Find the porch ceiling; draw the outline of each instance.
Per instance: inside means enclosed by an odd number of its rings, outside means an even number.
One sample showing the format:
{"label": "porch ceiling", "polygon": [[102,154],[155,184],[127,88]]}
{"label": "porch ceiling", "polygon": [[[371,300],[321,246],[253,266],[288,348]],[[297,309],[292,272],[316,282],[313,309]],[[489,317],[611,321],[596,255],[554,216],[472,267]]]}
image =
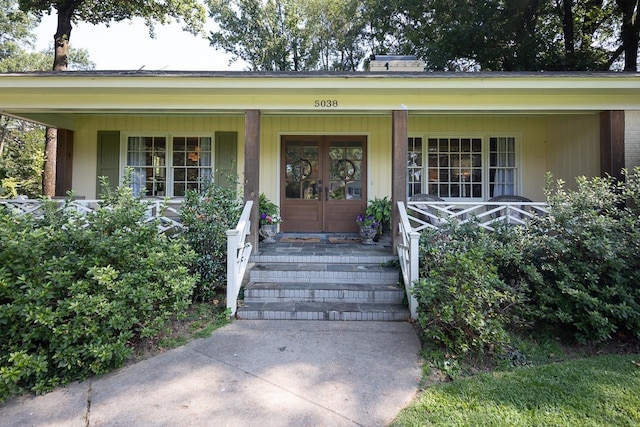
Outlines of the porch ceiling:
{"label": "porch ceiling", "polygon": [[0,74],[0,113],[71,129],[76,115],[187,115],[242,114],[245,110],[257,109],[266,114],[387,114],[393,110],[408,110],[412,114],[551,114],[616,110],[640,110],[640,74],[536,73],[526,74],[486,73],[436,74],[424,73],[390,74],[359,73],[341,74],[188,73],[159,73],[70,72],[34,74]]}

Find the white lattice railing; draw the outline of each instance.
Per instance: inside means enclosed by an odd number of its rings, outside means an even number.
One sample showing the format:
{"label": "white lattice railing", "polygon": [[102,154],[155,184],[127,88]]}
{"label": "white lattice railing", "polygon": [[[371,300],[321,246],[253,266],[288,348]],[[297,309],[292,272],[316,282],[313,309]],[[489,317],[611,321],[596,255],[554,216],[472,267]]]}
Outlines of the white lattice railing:
{"label": "white lattice railing", "polygon": [[491,231],[499,224],[523,225],[526,220],[537,215],[546,215],[548,211],[548,204],[541,202],[486,202],[480,203],[474,202],[416,201],[405,204],[401,202],[397,203],[400,216],[399,227],[399,233],[400,241],[397,246],[398,255],[412,318],[416,320],[418,303],[413,294],[412,290],[415,282],[419,277],[419,247],[420,231],[428,228],[437,229],[448,221],[456,220],[462,223],[472,221],[476,221],[479,226]]}
{"label": "white lattice railing", "polygon": [[247,241],[247,237],[250,233],[250,215],[254,201],[248,200],[245,205],[239,221],[235,229],[227,230],[227,307],[230,311],[230,315],[235,315],[237,308],[237,300],[250,256],[253,248],[251,243]]}
{"label": "white lattice railing", "polygon": [[[178,221],[179,215],[179,210],[182,203],[180,200],[164,199],[146,199],[142,202],[147,206],[146,221],[158,220],[158,232],[163,233],[172,230],[181,230],[185,227]],[[42,215],[42,209],[43,201],[35,199],[0,199],[0,205],[4,206],[14,213],[19,215],[30,214],[37,217]],[[52,200],[59,205],[59,209],[72,210],[82,214],[91,215],[100,207],[102,200],[93,200],[78,199],[74,200]]]}
{"label": "white lattice railing", "polygon": [[448,220],[455,219],[463,223],[476,220],[480,227],[493,231],[498,224],[523,225],[526,220],[537,215],[546,215],[548,211],[548,205],[543,202],[457,202],[435,201],[409,201],[406,207],[409,221],[416,232],[428,228],[437,229]]}

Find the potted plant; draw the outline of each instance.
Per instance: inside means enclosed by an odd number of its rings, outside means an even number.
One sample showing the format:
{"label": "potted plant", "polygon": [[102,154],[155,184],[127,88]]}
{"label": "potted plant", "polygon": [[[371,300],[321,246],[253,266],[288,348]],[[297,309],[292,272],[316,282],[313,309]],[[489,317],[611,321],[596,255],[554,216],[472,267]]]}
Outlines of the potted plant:
{"label": "potted plant", "polygon": [[263,238],[263,243],[275,243],[274,237],[277,233],[277,225],[282,221],[278,214],[279,210],[278,206],[269,200],[264,194],[260,194],[259,199],[259,208],[260,220],[259,218],[260,226],[259,233]]}
{"label": "potted plant", "polygon": [[392,204],[390,199],[386,196],[381,199],[377,197],[372,200],[369,200],[365,215],[372,216],[375,221],[379,224],[378,230],[378,234],[382,234],[384,228],[389,229],[391,221],[392,208]]}
{"label": "potted plant", "polygon": [[363,239],[362,244],[366,244],[369,245],[374,244],[373,239],[377,233],[379,225],[379,223],[377,223],[372,215],[358,214],[356,220],[360,227],[360,234]]}

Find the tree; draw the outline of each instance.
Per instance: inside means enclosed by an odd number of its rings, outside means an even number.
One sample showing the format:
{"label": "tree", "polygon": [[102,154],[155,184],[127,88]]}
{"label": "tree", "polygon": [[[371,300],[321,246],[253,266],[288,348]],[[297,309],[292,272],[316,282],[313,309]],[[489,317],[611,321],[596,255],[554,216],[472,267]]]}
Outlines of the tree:
{"label": "tree", "polygon": [[24,121],[12,119],[5,116],[0,116],[0,146],[2,150],[0,154],[0,197],[13,198],[19,195],[24,195],[30,198],[40,197],[41,189],[42,169],[44,161],[43,140],[44,128],[40,126]]}
{"label": "tree", "polygon": [[489,0],[478,2],[467,0],[430,0],[423,2],[400,0],[401,26],[405,36],[404,51],[416,54],[427,61],[427,68],[435,70],[484,70],[507,71],[566,70],[609,70],[624,51],[626,64],[624,69],[635,69],[637,60],[639,24],[637,17],[639,0],[560,0]]}
{"label": "tree", "polygon": [[[197,0],[166,0],[162,2],[140,0],[120,1],[85,0],[19,0],[20,10],[33,13],[38,17],[55,12],[58,18],[57,28],[54,38],[54,52],[53,71],[67,71],[69,64],[69,45],[73,23],[80,21],[96,24],[127,20],[136,17],[144,17],[152,36],[155,23],[165,24],[173,18],[184,22],[186,30],[195,34],[201,31],[205,20],[205,9]],[[55,179],[57,144],[57,129],[47,128],[45,140],[45,169],[43,179],[43,191],[46,196],[55,196]]]}
{"label": "tree", "polygon": [[[379,45],[384,38],[377,29],[384,27],[372,11],[381,9],[383,0],[281,0],[207,0],[210,16],[218,25],[219,29],[210,33],[209,40],[211,45],[233,55],[232,61],[241,59],[247,62],[251,71],[357,70],[362,65],[363,61],[372,50],[370,46]],[[384,26],[385,31],[390,26]]]}
{"label": "tree", "polygon": [[213,47],[222,49],[232,54],[234,60],[242,59],[247,62],[252,71],[280,71],[314,69],[318,59],[318,53],[311,43],[305,20],[301,13],[296,0],[277,1],[273,0],[207,0],[210,15],[219,26],[220,30],[210,33],[209,40]]}
{"label": "tree", "polygon": [[620,50],[624,52],[624,71],[636,71],[638,66],[638,51],[640,39],[640,0],[616,0],[622,23],[620,33],[621,45]]}
{"label": "tree", "polygon": [[[0,66],[8,60],[21,54],[26,50],[33,47],[34,38],[32,32],[37,23],[36,19],[32,16],[17,9],[17,0],[0,0]],[[9,68],[6,65],[2,68]]]}
{"label": "tree", "polygon": [[[13,197],[20,195],[35,197],[41,195],[42,172],[44,160],[44,127],[27,122],[0,115],[0,197]],[[18,0],[0,0],[0,72],[17,72],[40,71],[49,69],[53,50],[38,52],[32,52],[35,37],[33,32],[39,20],[33,15],[18,10]],[[70,67],[74,69],[92,69],[95,65],[90,61],[87,50],[70,50]]]}

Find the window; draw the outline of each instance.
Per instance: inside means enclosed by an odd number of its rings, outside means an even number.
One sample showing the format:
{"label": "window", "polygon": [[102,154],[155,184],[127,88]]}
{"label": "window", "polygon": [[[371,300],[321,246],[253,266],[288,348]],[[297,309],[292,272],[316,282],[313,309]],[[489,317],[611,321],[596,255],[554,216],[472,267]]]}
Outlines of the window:
{"label": "window", "polygon": [[172,161],[173,171],[173,196],[181,197],[185,195],[187,190],[196,189],[200,189],[201,184],[211,179],[212,171],[212,146],[210,137],[173,137]]}
{"label": "window", "polygon": [[511,137],[491,137],[489,145],[490,170],[489,177],[489,197],[504,195],[511,195],[515,194],[516,155],[515,144],[515,138]]}
{"label": "window", "polygon": [[408,158],[408,188],[407,193],[409,197],[413,195],[422,193],[423,160],[422,149],[423,137],[409,137]]}
{"label": "window", "polygon": [[[426,193],[446,199],[485,199],[504,194],[517,194],[517,142],[515,136],[452,136],[430,137],[425,138],[414,136],[408,138],[407,193],[410,198],[413,194]],[[422,161],[426,154],[426,162]]]}
{"label": "window", "polygon": [[147,196],[168,196],[183,197],[188,189],[199,189],[201,185],[212,177],[213,165],[212,138],[208,136],[126,136],[126,157],[125,166],[133,170],[132,185],[135,195],[143,192]]}

